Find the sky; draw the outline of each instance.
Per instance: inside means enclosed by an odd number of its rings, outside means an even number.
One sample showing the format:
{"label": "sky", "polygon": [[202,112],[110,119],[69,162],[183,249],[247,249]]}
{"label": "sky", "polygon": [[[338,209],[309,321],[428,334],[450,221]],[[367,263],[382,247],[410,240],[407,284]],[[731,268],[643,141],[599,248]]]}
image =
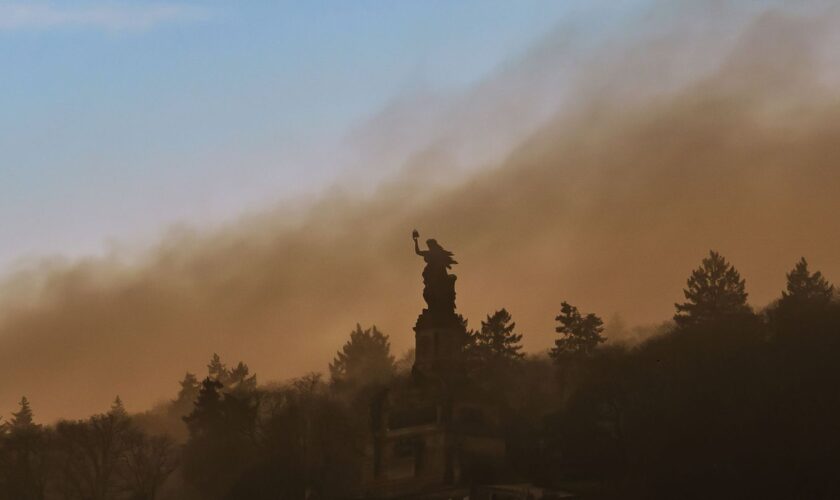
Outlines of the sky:
{"label": "sky", "polygon": [[[582,1],[385,1],[121,2],[99,1],[48,2],[0,0],[0,233],[0,273],[43,257],[98,255],[154,242],[170,225],[183,223],[199,227],[217,224],[283,199],[308,197],[332,185],[347,166],[345,146],[348,134],[391,102],[414,93],[465,90],[522,53],[563,22],[577,16],[593,17],[587,28],[597,32],[604,9]],[[611,2],[613,13],[635,2]]]}

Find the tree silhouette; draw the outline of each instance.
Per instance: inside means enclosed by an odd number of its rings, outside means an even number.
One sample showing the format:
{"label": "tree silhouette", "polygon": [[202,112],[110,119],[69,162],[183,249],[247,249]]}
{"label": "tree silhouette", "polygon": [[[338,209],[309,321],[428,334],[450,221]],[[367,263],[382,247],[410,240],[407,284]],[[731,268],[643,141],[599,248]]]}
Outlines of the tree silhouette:
{"label": "tree silhouette", "polygon": [[745,281],[734,267],[727,262],[725,258],[715,251],[710,251],[709,256],[703,259],[700,267],[694,270],[687,281],[687,288],[683,290],[687,301],[681,304],[675,304],[677,312],[674,317],[675,322],[681,327],[685,327],[730,316],[749,314],[751,311],[746,301],[748,295],[745,290]]}
{"label": "tree silhouette", "polygon": [[502,360],[513,360],[523,358],[525,354],[520,352],[522,348],[521,343],[522,335],[515,332],[516,323],[511,321],[511,315],[503,308],[488,316],[486,320],[481,322],[481,329],[470,333],[470,341],[467,345],[468,355],[486,361],[493,359]]}
{"label": "tree silhouette", "polygon": [[119,395],[117,395],[110,408],[109,413],[117,417],[124,418],[128,417],[128,414]]}
{"label": "tree silhouette", "polygon": [[248,366],[240,361],[236,367],[229,371],[227,387],[233,392],[240,393],[245,393],[255,391],[257,386],[256,374],[250,375]]}
{"label": "tree silhouette", "polygon": [[357,324],[355,329],[351,332],[350,337],[329,366],[331,377],[334,383],[340,386],[362,387],[374,384],[384,384],[394,375],[394,358],[390,353],[390,346],[389,337],[383,334],[374,326],[364,330]]}
{"label": "tree silhouette", "polygon": [[20,408],[18,412],[12,412],[11,428],[24,428],[32,426],[34,424],[33,417],[34,416],[28,399],[24,395],[21,399],[19,403]]}
{"label": "tree silhouette", "polygon": [[195,374],[186,371],[184,378],[179,382],[180,388],[177,398],[178,401],[187,400],[193,402],[198,395],[200,387],[200,384]]}
{"label": "tree silhouette", "polygon": [[49,432],[41,426],[34,424],[32,411],[27,399],[23,397],[19,403],[20,411],[13,413],[12,421],[0,426],[0,499],[28,500],[45,498],[45,488],[50,475],[49,452],[46,445]]}
{"label": "tree silhouette", "polygon": [[211,358],[210,362],[207,366],[208,370],[208,376],[216,380],[225,386],[228,384],[230,373],[225,364],[221,362],[219,355],[215,352]]}
{"label": "tree silhouette", "polygon": [[221,395],[220,391],[223,387],[222,383],[208,375],[203,381],[192,412],[187,416],[182,418],[187,424],[191,435],[196,435],[208,432],[220,422],[221,418]]}
{"label": "tree silhouette", "polygon": [[354,412],[344,397],[336,397],[334,385],[323,383],[320,374],[308,374],[265,396],[268,400],[262,409],[260,441],[260,465],[245,472],[226,498],[270,499],[301,498],[320,499],[347,498],[347,491],[356,491],[364,462],[364,450],[367,438],[365,413]]}
{"label": "tree silhouette", "polygon": [[564,301],[561,305],[561,314],[555,318],[560,324],[556,329],[557,333],[561,334],[561,338],[555,340],[555,346],[550,353],[551,357],[557,361],[569,356],[577,357],[590,355],[598,345],[606,340],[601,334],[603,330],[603,322],[599,317],[592,313],[583,316],[576,307]]}
{"label": "tree silhouette", "polygon": [[256,416],[258,408],[249,395],[236,395],[232,393],[221,393],[222,383],[211,377],[207,377],[203,382],[192,413],[184,418],[189,430],[189,438],[183,449],[182,457],[184,478],[194,486],[202,494],[202,498],[220,498],[232,486],[254,458]]}
{"label": "tree silhouette", "polygon": [[786,291],[782,291],[782,298],[780,302],[783,305],[825,305],[831,302],[834,294],[834,287],[822,276],[821,272],[817,271],[813,273],[809,272],[807,260],[803,256],[791,271],[787,275],[787,282]]}
{"label": "tree silhouette", "polygon": [[80,498],[102,500],[114,498],[123,487],[123,462],[129,439],[136,431],[132,426],[130,419],[109,413],[92,416],[87,421],[60,421],[56,427],[56,453],[60,467],[57,487],[62,493],[64,498]]}
{"label": "tree silhouette", "polygon": [[184,378],[179,382],[180,388],[176,398],[171,404],[169,408],[169,414],[179,419],[192,411],[200,390],[201,385],[196,377],[194,373],[186,372]]}
{"label": "tree silhouette", "polygon": [[173,442],[168,436],[149,436],[140,432],[135,432],[127,439],[123,462],[125,466],[123,473],[126,489],[131,492],[131,500],[154,500],[160,488],[169,476],[175,470],[177,463],[177,452]]}

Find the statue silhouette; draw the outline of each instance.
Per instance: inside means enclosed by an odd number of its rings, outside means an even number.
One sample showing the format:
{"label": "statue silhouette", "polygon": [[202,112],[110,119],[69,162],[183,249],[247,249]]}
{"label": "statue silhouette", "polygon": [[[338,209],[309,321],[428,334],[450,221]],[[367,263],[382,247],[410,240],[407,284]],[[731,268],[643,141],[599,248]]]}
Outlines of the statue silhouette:
{"label": "statue silhouette", "polygon": [[419,319],[417,323],[426,323],[430,326],[442,326],[449,323],[455,318],[455,286],[456,276],[447,272],[452,265],[458,263],[452,258],[453,253],[446,250],[434,239],[426,240],[427,250],[421,250],[418,243],[419,233],[415,230],[412,234],[415,246],[415,252],[424,258],[426,265],[422,273],[424,284],[423,296],[428,306]]}

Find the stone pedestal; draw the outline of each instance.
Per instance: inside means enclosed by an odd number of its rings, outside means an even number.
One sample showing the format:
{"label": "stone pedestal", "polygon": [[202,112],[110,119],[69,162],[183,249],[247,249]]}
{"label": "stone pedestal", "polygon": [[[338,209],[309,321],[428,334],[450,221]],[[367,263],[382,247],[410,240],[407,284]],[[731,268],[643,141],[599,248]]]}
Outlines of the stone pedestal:
{"label": "stone pedestal", "polygon": [[461,362],[461,356],[464,334],[463,328],[449,327],[430,327],[415,330],[415,369],[427,376],[446,379],[448,374],[457,369]]}
{"label": "stone pedestal", "polygon": [[[375,400],[372,408],[373,438],[367,451],[368,460],[361,498],[438,498],[463,497],[465,489],[479,472],[497,467],[504,461],[505,445],[499,434],[500,423],[497,412],[489,410],[474,398],[465,375],[462,356],[467,336],[463,318],[455,312],[455,276],[446,272],[454,262],[451,253],[444,250],[433,240],[429,240],[429,251],[421,251],[417,245],[418,233],[414,231],[415,249],[427,262],[424,272],[424,298],[428,306],[418,317],[415,326],[415,363],[410,377],[398,379]],[[453,494],[456,489],[462,494]]]}

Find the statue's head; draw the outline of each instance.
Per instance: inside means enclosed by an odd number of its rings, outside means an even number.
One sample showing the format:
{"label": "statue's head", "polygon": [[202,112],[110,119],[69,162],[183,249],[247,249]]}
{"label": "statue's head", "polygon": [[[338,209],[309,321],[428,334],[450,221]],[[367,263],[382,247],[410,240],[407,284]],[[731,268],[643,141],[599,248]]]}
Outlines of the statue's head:
{"label": "statue's head", "polygon": [[429,249],[441,249],[442,247],[437,243],[436,239],[428,239],[427,238],[426,243]]}

